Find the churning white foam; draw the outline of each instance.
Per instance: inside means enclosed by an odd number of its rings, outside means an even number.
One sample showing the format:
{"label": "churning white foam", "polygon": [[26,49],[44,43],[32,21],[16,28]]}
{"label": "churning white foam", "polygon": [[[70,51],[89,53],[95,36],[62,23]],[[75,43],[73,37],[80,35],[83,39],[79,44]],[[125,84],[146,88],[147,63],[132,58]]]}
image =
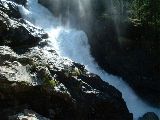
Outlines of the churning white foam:
{"label": "churning white foam", "polygon": [[24,18],[31,22],[32,23],[36,26],[41,27],[49,34],[49,38],[51,47],[54,47],[60,55],[68,58],[76,62],[78,62],[85,65],[87,70],[94,73],[98,75],[104,80],[108,82],[122,92],[123,97],[125,100],[128,108],[130,112],[134,114],[134,119],[137,119],[145,113],[148,112],[154,112],[158,114],[160,117],[160,109],[152,107],[147,104],[141,100],[129,86],[120,78],[109,74],[102,70],[97,64],[94,60],[90,53],[90,47],[88,43],[88,39],[85,33],[84,32],[79,30],[66,28],[62,26],[61,25],[58,18],[55,18],[49,11],[39,4],[38,5],[37,0],[29,0],[28,7],[26,8],[22,7],[24,6],[19,6],[20,11]]}

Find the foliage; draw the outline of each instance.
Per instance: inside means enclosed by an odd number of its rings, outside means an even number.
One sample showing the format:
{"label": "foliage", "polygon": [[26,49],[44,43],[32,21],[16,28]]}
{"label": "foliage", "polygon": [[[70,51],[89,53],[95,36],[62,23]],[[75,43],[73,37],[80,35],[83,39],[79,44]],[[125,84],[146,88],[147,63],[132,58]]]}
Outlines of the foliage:
{"label": "foliage", "polygon": [[144,28],[145,29],[149,28],[148,31],[148,32],[152,32],[152,38],[156,40],[158,40],[160,36],[159,37],[160,27],[160,0],[133,0],[133,2],[131,2],[130,7],[131,12],[130,17],[130,18],[135,20],[140,21],[140,22]]}
{"label": "foliage", "polygon": [[[138,32],[142,35],[138,35],[139,37],[139,39],[148,40],[146,39],[153,41],[159,41],[160,39],[160,0],[107,0],[107,6],[104,11],[102,6],[102,10],[104,12],[100,15],[103,16],[100,18],[105,18],[107,22],[109,20],[110,20],[114,22],[119,30],[119,31],[123,31],[122,27],[124,27],[124,25],[130,27],[131,24],[136,27],[139,27],[137,32]],[[137,30],[137,28],[135,28],[133,29]],[[137,31],[133,31],[131,32],[136,32]],[[131,28],[127,28],[129,29]],[[131,34],[133,33],[129,33]]]}
{"label": "foliage", "polygon": [[141,20],[143,23],[148,24],[157,25],[158,22],[159,24],[160,18],[160,0],[134,0],[131,5],[132,12],[132,16],[131,16],[132,18]]}
{"label": "foliage", "polygon": [[59,84],[57,80],[53,79],[53,80],[44,81],[46,82],[44,84],[48,86],[53,87],[53,88]]}

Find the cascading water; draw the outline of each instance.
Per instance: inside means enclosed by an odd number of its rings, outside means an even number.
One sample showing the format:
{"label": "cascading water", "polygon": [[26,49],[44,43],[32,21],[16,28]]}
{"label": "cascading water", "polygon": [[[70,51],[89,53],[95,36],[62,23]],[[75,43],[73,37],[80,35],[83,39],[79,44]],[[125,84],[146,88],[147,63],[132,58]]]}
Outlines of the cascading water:
{"label": "cascading water", "polygon": [[[24,18],[32,23],[36,26],[41,27],[49,34],[50,46],[57,50],[57,51],[61,56],[69,58],[74,61],[78,62],[85,65],[87,70],[94,73],[98,75],[104,80],[105,80],[115,87],[121,91],[126,102],[129,110],[134,115],[134,119],[136,119],[144,114],[144,113],[149,112],[154,112],[158,114],[160,117],[160,109],[154,108],[148,105],[142,101],[126,83],[121,80],[121,78],[110,75],[102,70],[97,64],[94,60],[90,53],[90,47],[88,43],[88,39],[85,33],[82,31],[74,29],[71,29],[61,26],[61,22],[59,22],[59,18],[55,18],[49,11],[39,4],[38,4],[37,0],[29,0],[28,3],[28,7],[26,8],[22,7],[24,6],[19,6],[20,11]],[[84,1],[82,0],[78,0],[82,2]],[[81,4],[80,7],[82,7]]]}

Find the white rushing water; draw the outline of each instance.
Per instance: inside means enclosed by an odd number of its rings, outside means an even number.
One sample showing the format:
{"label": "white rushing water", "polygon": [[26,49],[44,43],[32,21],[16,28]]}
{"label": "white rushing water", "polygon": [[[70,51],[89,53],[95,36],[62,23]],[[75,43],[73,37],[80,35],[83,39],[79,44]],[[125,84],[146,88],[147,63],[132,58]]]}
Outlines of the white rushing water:
{"label": "white rushing water", "polygon": [[90,53],[90,47],[88,43],[88,39],[85,33],[84,32],[79,30],[66,28],[62,26],[59,20],[59,18],[55,18],[49,11],[39,4],[38,5],[37,0],[29,0],[28,7],[26,8],[22,7],[24,6],[19,6],[19,8],[23,17],[32,23],[36,26],[43,28],[49,35],[50,39],[49,37],[51,47],[54,47],[60,55],[68,58],[72,60],[80,63],[85,65],[87,70],[94,73],[98,75],[104,80],[108,82],[122,92],[123,97],[125,100],[128,108],[130,112],[134,114],[134,119],[136,119],[144,114],[144,113],[149,112],[154,112],[158,114],[160,117],[160,109],[154,108],[150,106],[143,102],[127,84],[123,81],[119,77],[113,76],[103,71],[97,64],[94,60]]}

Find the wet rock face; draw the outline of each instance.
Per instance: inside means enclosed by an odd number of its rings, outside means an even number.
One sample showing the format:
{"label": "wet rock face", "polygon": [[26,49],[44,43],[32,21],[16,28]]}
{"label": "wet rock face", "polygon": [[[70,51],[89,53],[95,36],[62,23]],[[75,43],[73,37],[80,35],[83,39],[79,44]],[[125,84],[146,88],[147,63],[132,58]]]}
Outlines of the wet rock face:
{"label": "wet rock face", "polygon": [[15,115],[9,116],[9,120],[51,120],[47,118],[46,118],[31,110],[25,109],[25,110]]}
{"label": "wet rock face", "polygon": [[7,1],[3,1],[1,2],[0,0],[0,10],[8,15],[9,18],[18,18],[16,19],[21,18],[21,15],[18,11],[18,5],[15,3],[11,1],[9,1],[5,0]]}
{"label": "wet rock face", "polygon": [[27,4],[27,0],[11,0],[17,3],[18,4],[20,4],[24,6]]}
{"label": "wet rock face", "polygon": [[[1,47],[0,58],[3,58],[1,65],[5,67],[5,62],[11,63],[13,61],[20,64],[24,67],[27,67],[27,74],[23,74],[22,79],[10,80],[12,78],[6,76],[6,71],[1,71],[0,76],[0,85],[1,83],[0,92],[0,107],[2,110],[0,114],[3,114],[4,118],[13,115],[11,111],[9,115],[9,113],[5,111],[10,108],[11,110],[17,106],[23,106],[21,109],[29,108],[34,110],[39,113],[49,118],[53,119],[94,119],[105,120],[106,118],[109,120],[132,120],[132,114],[130,114],[128,110],[120,92],[113,87],[103,81],[97,76],[93,74],[87,72],[82,65],[73,62],[62,58],[58,56],[54,50],[38,49],[37,48],[30,50],[33,51],[22,55],[16,55],[10,48],[6,47]],[[20,74],[15,66],[15,74],[19,75]],[[21,112],[17,107],[16,113]],[[14,64],[10,64],[11,67],[7,69],[14,67]],[[28,75],[31,80],[25,79]],[[8,58],[2,56],[9,56]],[[13,57],[11,54],[8,53],[13,53]]]}
{"label": "wet rock face", "polygon": [[18,63],[19,59],[21,62],[25,59],[27,58],[21,58],[16,54],[8,47],[4,46],[0,46],[0,55],[1,53],[0,62],[0,75],[2,80],[5,80],[6,79],[11,82],[20,82],[24,81],[22,82],[27,82],[31,84],[34,82],[32,80],[31,77],[28,72],[28,69],[25,65],[24,67],[19,61]]}
{"label": "wet rock face", "polygon": [[154,113],[150,112],[147,113],[143,115],[144,116],[138,119],[139,120],[159,120],[158,116]]}
{"label": "wet rock face", "polygon": [[42,41],[43,38],[47,38],[47,34],[41,29],[39,29],[33,26],[33,25],[26,21],[22,19],[20,13],[19,13],[17,4],[13,2],[3,1],[4,2],[0,2],[0,37],[1,39],[0,44],[3,45],[7,45],[12,47],[13,48],[21,48],[19,47],[27,48],[32,47],[38,45],[40,41]]}

